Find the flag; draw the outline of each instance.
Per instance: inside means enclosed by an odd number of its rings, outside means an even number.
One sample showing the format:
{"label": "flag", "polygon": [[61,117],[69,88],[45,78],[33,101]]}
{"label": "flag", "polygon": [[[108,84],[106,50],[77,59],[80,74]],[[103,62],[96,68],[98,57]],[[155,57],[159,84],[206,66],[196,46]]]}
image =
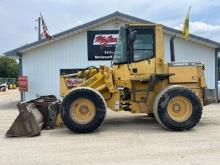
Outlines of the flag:
{"label": "flag", "polygon": [[189,35],[189,15],[191,7],[192,6],[190,6],[187,14],[184,21],[183,27],[182,34],[185,39],[187,39]]}
{"label": "flag", "polygon": [[47,27],[45,22],[41,13],[40,13],[42,24],[43,32],[43,36],[48,39],[50,40],[54,39],[53,38],[50,34]]}

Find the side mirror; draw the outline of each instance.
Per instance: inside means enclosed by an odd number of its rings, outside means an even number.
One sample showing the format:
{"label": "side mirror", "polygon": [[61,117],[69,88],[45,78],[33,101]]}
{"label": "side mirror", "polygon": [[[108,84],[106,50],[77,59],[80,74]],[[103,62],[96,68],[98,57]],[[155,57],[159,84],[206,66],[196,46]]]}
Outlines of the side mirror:
{"label": "side mirror", "polygon": [[129,35],[129,37],[128,37],[130,42],[134,42],[136,40],[136,36],[137,32],[135,29],[135,31],[131,31]]}

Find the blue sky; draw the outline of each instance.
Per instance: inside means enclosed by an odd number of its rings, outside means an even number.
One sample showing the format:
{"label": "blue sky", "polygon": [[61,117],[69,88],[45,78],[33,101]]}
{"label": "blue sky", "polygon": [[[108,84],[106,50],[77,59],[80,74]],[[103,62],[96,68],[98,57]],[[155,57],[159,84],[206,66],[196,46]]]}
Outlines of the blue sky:
{"label": "blue sky", "polygon": [[172,0],[127,0],[125,1],[119,0],[76,0],[14,0],[0,0],[0,16],[1,20],[0,33],[0,54],[7,51],[37,40],[37,33],[34,29],[37,24],[36,20],[41,11],[51,34],[55,34],[87,22],[112,13],[116,11],[131,15],[154,22],[163,24],[170,27],[180,29],[190,4],[192,7],[190,17],[190,32],[194,34],[220,42],[220,0],[186,0],[182,1]]}

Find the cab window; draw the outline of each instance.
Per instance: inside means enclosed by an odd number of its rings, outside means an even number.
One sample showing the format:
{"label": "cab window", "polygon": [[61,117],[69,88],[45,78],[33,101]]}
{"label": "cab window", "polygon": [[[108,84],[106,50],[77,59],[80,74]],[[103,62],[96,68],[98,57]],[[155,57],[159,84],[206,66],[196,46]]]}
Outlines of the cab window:
{"label": "cab window", "polygon": [[134,61],[138,61],[146,59],[149,59],[153,57],[154,55],[154,34],[153,30],[149,29],[138,29],[137,32],[136,39],[133,45],[133,59]]}

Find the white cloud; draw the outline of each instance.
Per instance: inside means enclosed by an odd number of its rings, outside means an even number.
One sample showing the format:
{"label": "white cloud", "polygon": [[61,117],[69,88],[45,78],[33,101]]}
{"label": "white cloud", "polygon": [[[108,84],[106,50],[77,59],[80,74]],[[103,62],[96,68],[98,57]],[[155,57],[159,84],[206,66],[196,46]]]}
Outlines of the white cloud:
{"label": "white cloud", "polygon": [[[220,39],[220,25],[215,25],[206,23],[204,22],[196,21],[194,22],[190,22],[189,25],[190,29],[190,33],[199,35],[199,36],[211,39],[212,40],[219,41]],[[183,24],[181,24],[177,26],[176,25],[175,29],[182,30],[183,26]]]}
{"label": "white cloud", "polygon": [[[204,22],[194,21],[196,22],[190,22],[190,31],[191,33],[195,33],[210,32],[220,32],[220,25],[216,25],[208,24]],[[183,25],[183,24],[176,26],[175,29],[180,29],[178,30],[182,29]]]}
{"label": "white cloud", "polygon": [[[192,7],[190,20],[192,20],[191,27],[191,32],[220,42],[220,32],[218,24],[220,25],[219,17],[220,17],[219,11],[220,5],[219,0],[186,0],[182,1],[170,0],[156,0],[127,0],[125,4],[123,1],[117,0],[106,1],[100,0],[79,0],[81,1],[73,0],[33,0],[29,1],[23,0],[15,0],[11,1],[5,0],[0,0],[0,14],[1,22],[0,24],[5,26],[0,26],[0,52],[4,52],[24,44],[24,43],[31,42],[37,39],[37,33],[33,30],[36,25],[35,19],[39,16],[39,12],[41,11],[51,34],[55,34],[79,25],[101,17],[117,11],[150,21],[163,24],[167,26],[174,27],[181,24],[185,16],[189,6],[191,5]],[[197,21],[203,21],[201,22],[195,22]]]}
{"label": "white cloud", "polygon": [[191,22],[191,31],[194,32],[199,32],[197,33],[206,32],[220,32],[220,25],[213,25],[202,22]]}

